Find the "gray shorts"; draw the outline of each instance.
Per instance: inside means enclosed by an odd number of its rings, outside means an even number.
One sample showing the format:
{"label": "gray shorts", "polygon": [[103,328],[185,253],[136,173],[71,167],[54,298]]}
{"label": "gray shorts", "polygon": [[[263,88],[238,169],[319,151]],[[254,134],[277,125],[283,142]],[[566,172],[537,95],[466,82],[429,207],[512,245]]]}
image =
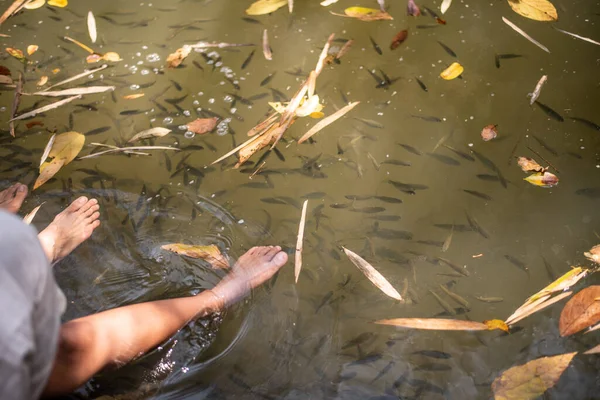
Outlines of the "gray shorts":
{"label": "gray shorts", "polygon": [[39,242],[36,231],[22,222],[18,217],[0,210],[0,399],[30,400],[39,398],[49,377],[58,345],[58,337],[60,326],[60,318],[66,306],[65,297],[56,284],[52,270]]}

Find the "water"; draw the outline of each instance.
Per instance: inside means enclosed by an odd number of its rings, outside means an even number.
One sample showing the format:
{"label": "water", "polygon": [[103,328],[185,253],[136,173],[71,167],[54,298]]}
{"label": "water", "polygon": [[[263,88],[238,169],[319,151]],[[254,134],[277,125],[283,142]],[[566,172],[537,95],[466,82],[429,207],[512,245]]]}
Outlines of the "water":
{"label": "water", "polygon": [[[284,196],[300,201],[302,196],[321,191],[309,201],[303,270],[295,286],[291,262],[276,278],[230,311],[191,323],[156,350],[116,372],[105,372],[77,391],[73,398],[96,398],[106,394],[120,398],[271,398],[381,398],[386,392],[414,398],[489,398],[491,381],[504,369],[538,357],[591,348],[598,340],[591,335],[560,339],[557,328],[560,305],[525,320],[511,333],[446,333],[407,331],[371,324],[375,319],[401,317],[432,317],[444,311],[427,290],[449,282],[472,306],[466,317],[478,321],[509,316],[527,297],[573,266],[585,262],[582,253],[598,242],[598,191],[575,192],[599,186],[599,132],[568,118],[582,117],[597,122],[599,48],[554,31],[549,24],[524,19],[513,13],[505,2],[455,2],[446,15],[448,25],[419,30],[416,25],[434,24],[430,17],[408,18],[402,1],[389,4],[394,21],[364,22],[329,15],[353,4],[342,2],[325,9],[316,2],[297,2],[292,17],[284,8],[252,24],[241,19],[249,2],[195,1],[142,3],[130,1],[74,2],[64,9],[42,8],[13,17],[2,27],[4,47],[40,46],[25,74],[27,92],[43,74],[53,83],[84,71],[86,52],[60,39],[64,34],[88,43],[84,16],[91,7],[98,20],[98,52],[117,51],[124,60],[78,84],[115,84],[116,93],[91,95],[34,119],[45,124],[27,129],[24,122],[17,123],[17,139],[2,138],[2,183],[18,179],[31,185],[37,175],[18,163],[29,162],[35,167],[51,132],[107,130],[87,138],[86,142],[120,143],[150,126],[166,126],[174,132],[154,142],[158,145],[205,148],[148,157],[113,155],[73,162],[29,197],[23,208],[24,213],[46,200],[34,222],[41,229],[69,201],[81,193],[100,199],[103,223],[90,240],[55,268],[57,279],[70,301],[64,320],[135,302],[194,294],[217,283],[220,276],[203,263],[163,252],[159,247],[167,242],[214,243],[235,259],[255,244],[277,244],[294,249],[300,210],[290,204],[272,204],[268,198]],[[294,144],[316,121],[301,118],[288,131],[278,147],[286,161],[272,154],[263,168],[271,173],[251,175],[231,169],[233,159],[205,169],[212,161],[246,139],[245,133],[267,113],[273,87],[291,98],[304,79],[286,72],[310,72],[329,33],[356,41],[340,65],[326,67],[316,85],[327,115],[344,105],[342,97],[362,103],[349,114],[315,136],[316,144]],[[586,400],[598,392],[598,358],[578,357],[548,397]],[[341,244],[366,257],[399,290],[405,278],[419,296],[418,303],[402,306],[374,288],[338,249]],[[598,5],[590,1],[554,1],[561,17],[556,26],[598,40]],[[212,62],[193,52],[178,69],[165,69],[166,56],[184,44],[201,40],[258,44],[252,62],[242,71],[241,66],[253,48],[246,47],[206,51]],[[551,189],[536,188],[521,180],[525,176],[511,158],[513,153],[548,164],[526,147],[530,146],[559,170],[560,185]],[[380,221],[378,232],[372,215],[329,206],[335,203],[352,203],[344,196],[387,196],[402,199],[401,205],[373,199],[354,201],[353,208],[386,207],[381,215],[401,216],[400,221]],[[232,121],[210,135],[192,136],[180,127],[208,110]],[[544,73],[549,79],[539,99],[566,119],[560,123],[529,104],[527,96]],[[496,175],[486,164],[461,158],[445,146],[470,154],[472,149],[495,163],[508,184],[476,178],[480,174]],[[548,55],[517,35],[500,20],[504,15],[552,50]],[[462,80],[442,81],[438,74],[455,60],[465,67]],[[450,277],[452,269],[427,261],[440,256],[468,269],[470,277]],[[366,69],[399,79],[386,90],[378,88]],[[266,61],[260,52],[262,29],[268,28],[274,61]],[[485,144],[478,134],[487,124],[498,124],[499,138]],[[397,50],[389,51],[389,41],[399,30],[409,28],[409,38]],[[412,240],[380,238],[382,228],[412,232]],[[395,188],[388,180],[428,186],[410,195]],[[7,90],[0,96],[3,118],[9,117],[13,91]],[[466,212],[490,234],[487,239],[468,228]],[[419,350],[440,350],[452,358],[439,360],[412,353]],[[247,98],[262,93],[270,95],[247,104],[237,101],[230,113],[234,94]],[[472,296],[503,296],[502,303],[481,303]],[[2,63],[16,73],[20,64],[4,53]],[[377,161],[400,160],[411,166],[383,163],[378,171],[366,153]],[[496,69],[494,55],[516,53],[521,58],[503,59]],[[506,254],[527,265],[529,275],[508,261]],[[38,99],[23,97],[20,111],[31,108]],[[492,201],[469,195],[464,189],[485,193]],[[125,101],[122,96],[142,91],[145,97]],[[172,175],[182,159],[191,169]],[[324,204],[318,227],[312,210]],[[455,225],[448,252],[440,249]],[[361,346],[343,345],[364,333]],[[382,47],[383,56],[373,50],[369,35]],[[410,116],[435,116],[443,122],[430,122]],[[411,145],[423,154],[415,155],[396,143]],[[384,128],[375,128],[356,119],[374,120]],[[451,48],[459,58],[452,58],[436,41]],[[270,74],[276,74],[265,87],[258,86]],[[135,115],[120,115],[124,110],[143,110]],[[418,86],[417,77],[428,87],[427,93]],[[365,355],[373,355],[362,363],[352,363]],[[164,100],[186,97],[174,105]],[[373,380],[392,361],[387,373]],[[581,287],[598,281],[593,275]],[[552,266],[548,273],[543,258]]]}

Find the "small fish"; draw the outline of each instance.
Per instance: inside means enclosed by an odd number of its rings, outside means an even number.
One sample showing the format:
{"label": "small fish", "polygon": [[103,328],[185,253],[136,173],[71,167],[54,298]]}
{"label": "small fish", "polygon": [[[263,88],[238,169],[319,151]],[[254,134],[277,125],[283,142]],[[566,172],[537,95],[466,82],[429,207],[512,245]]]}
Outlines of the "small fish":
{"label": "small fish", "polygon": [[302,198],[307,199],[321,199],[325,197],[327,193],[323,192],[312,192],[305,195],[301,196]]}
{"label": "small fish", "polygon": [[489,239],[489,235],[479,224],[474,217],[470,216],[469,214],[465,212],[466,217],[469,224],[472,230],[479,233],[483,238]]}
{"label": "small fish", "polygon": [[548,106],[544,104],[537,101],[533,102],[547,115],[556,120],[560,122],[564,122],[564,118],[554,110]]}
{"label": "small fish", "polygon": [[466,153],[449,146],[445,144],[442,144],[442,146],[450,150],[460,157],[466,160],[473,162],[475,161],[475,158],[470,155]]}
{"label": "small fish", "polygon": [[[380,165],[374,157],[370,152],[367,152],[367,157],[370,159],[374,166],[377,171],[379,171],[380,167]],[[343,154],[343,151],[340,153],[341,148],[338,142],[338,154]]]}
{"label": "small fish", "polygon": [[269,84],[274,77],[276,73],[271,73],[273,74],[270,74],[260,82],[260,85],[261,87],[266,85]]}
{"label": "small fish", "polygon": [[433,290],[429,289],[429,291],[443,308],[445,309],[445,311],[451,315],[457,315],[457,314],[453,307],[452,307],[435,292]]}
{"label": "small fish", "polygon": [[428,88],[427,87],[419,78],[415,78],[416,81],[420,87],[423,91],[428,92]]}
{"label": "small fish", "polygon": [[452,356],[448,353],[442,351],[432,350],[420,350],[411,353],[409,354],[418,355],[439,359],[450,359]]}
{"label": "small fish", "polygon": [[323,298],[315,310],[315,313],[318,313],[319,310],[329,302],[334,293],[333,291],[329,291]]}
{"label": "small fish", "polygon": [[451,291],[445,286],[440,284],[440,287],[448,296],[467,309],[471,308],[468,302],[468,301],[458,294]]}
{"label": "small fish", "polygon": [[499,173],[499,170],[495,163],[488,158],[484,156],[480,153],[474,150],[470,150],[480,162],[489,169],[494,172]]}
{"label": "small fish", "polygon": [[136,115],[144,113],[151,110],[145,110],[136,109],[132,110],[125,110],[120,112],[119,114],[128,116],[131,115]]}
{"label": "small fish", "polygon": [[492,201],[493,200],[492,197],[484,193],[472,190],[464,189],[463,190],[464,192],[469,194],[475,197],[477,197],[488,201]]}
{"label": "small fish", "polygon": [[369,364],[377,361],[383,357],[383,354],[379,353],[370,353],[365,356],[358,359],[350,363],[349,362],[349,366],[356,365],[360,365]]}
{"label": "small fish", "polygon": [[421,156],[423,153],[414,147],[406,144],[396,143],[400,146],[409,152],[410,152],[416,155]]}
{"label": "small fish", "polygon": [[344,197],[349,200],[360,201],[368,200],[374,197],[371,195],[345,195]]}
{"label": "small fish", "polygon": [[535,135],[531,135],[542,147],[555,156],[558,156],[558,152],[554,149],[549,146],[541,139]]}
{"label": "small fish", "polygon": [[529,270],[525,264],[525,263],[510,255],[504,255],[505,259],[506,259],[512,264],[529,274]]}
{"label": "small fish", "polygon": [[469,271],[465,268],[459,266],[444,258],[438,257],[435,260],[440,261],[450,267],[455,271],[462,275],[467,277],[471,275],[470,274]]}
{"label": "small fish", "polygon": [[379,55],[381,55],[383,54],[381,49],[380,47],[370,35],[369,38],[374,49]]}
{"label": "small fish", "polygon": [[424,244],[422,245],[429,245],[435,247],[441,248],[443,244],[444,243],[440,241],[428,240],[419,240],[414,243]]}
{"label": "small fish", "polygon": [[414,371],[427,371],[431,372],[446,371],[451,370],[451,367],[448,365],[437,363],[428,363],[417,366]]}
{"label": "small fish", "polygon": [[256,50],[252,50],[245,60],[244,61],[241,66],[241,68],[242,70],[246,68],[249,65],[253,58]]}
{"label": "small fish", "polygon": [[390,240],[400,239],[401,240],[411,240],[413,236],[412,233],[406,231],[383,228],[376,227],[371,233],[376,237],[383,239]]}
{"label": "small fish", "polygon": [[[418,388],[417,393],[428,392],[436,393],[442,395],[443,395],[447,392],[444,389],[436,385],[423,380],[417,379],[411,379],[406,382],[411,386]],[[420,399],[422,397],[419,395]]]}
{"label": "small fish", "polygon": [[573,117],[569,117],[569,119],[580,123],[594,130],[599,131],[600,131],[600,125],[597,124],[589,120],[583,118]]}
{"label": "small fish", "polygon": [[380,129],[384,129],[384,125],[378,122],[373,120],[355,117],[353,118],[361,122],[370,127]]}
{"label": "small fish", "polygon": [[179,83],[174,80],[170,79],[170,81],[175,89],[178,91],[182,91],[183,88],[182,87]]}
{"label": "small fish", "polygon": [[435,122],[437,123],[442,122],[442,119],[434,116],[424,116],[411,114],[410,117],[421,119],[428,122]]}
{"label": "small fish", "polygon": [[442,252],[446,252],[449,248],[451,244],[453,236],[454,230],[454,225],[452,225],[452,228],[450,233],[446,239],[445,240],[442,246]]}
{"label": "small fish", "polygon": [[370,218],[379,221],[398,221],[402,218],[400,216],[394,215],[375,215],[377,216],[372,216],[368,218]]}
{"label": "small fish", "polygon": [[199,69],[203,71],[204,71],[204,69],[200,64],[198,61],[194,60],[193,62],[192,60],[193,65]]}
{"label": "small fish", "polygon": [[372,214],[379,213],[385,211],[385,207],[367,207],[357,208],[353,207],[350,211],[368,214]]}
{"label": "small fish", "polygon": [[443,155],[435,153],[427,153],[427,155],[447,165],[454,166],[461,166],[460,162],[448,156]]}
{"label": "small fish", "polygon": [[245,22],[253,24],[261,24],[263,23],[258,20],[253,18],[247,17],[242,17],[241,19]]}
{"label": "small fish", "polygon": [[421,25],[416,25],[416,28],[420,29],[424,29],[439,28],[440,26],[441,25],[429,24],[419,24]]}
{"label": "small fish", "polygon": [[382,201],[386,203],[395,204],[399,204],[404,202],[400,199],[392,197],[384,196],[374,196],[374,198],[380,201]]}
{"label": "small fish", "polygon": [[591,199],[600,199],[600,187],[589,187],[591,188],[586,188],[575,190],[575,194],[590,198]]}
{"label": "small fish", "polygon": [[333,203],[329,205],[331,208],[338,209],[343,209],[348,208],[353,204],[351,203]]}
{"label": "small fish", "polygon": [[188,94],[185,95],[181,97],[177,98],[174,98],[167,99],[163,100],[170,104],[175,105],[180,103],[185,100],[188,96]]}
{"label": "small fish", "polygon": [[418,190],[425,190],[429,188],[428,186],[420,184],[408,184],[397,181],[389,180],[387,181],[394,186],[397,189],[403,192],[410,194],[414,194]]}
{"label": "small fish", "polygon": [[385,375],[388,372],[394,367],[395,363],[394,361],[390,361],[373,379],[371,382],[371,384],[375,382]]}
{"label": "small fish", "polygon": [[478,300],[487,303],[494,303],[503,302],[504,299],[500,297],[491,297],[477,296],[473,296]]}
{"label": "small fish", "polygon": [[96,128],[84,133],[84,135],[89,136],[99,134],[107,131],[111,129],[110,126],[104,126],[102,127]]}
{"label": "small fish", "polygon": [[438,44],[451,56],[456,58],[457,56],[457,54],[451,49],[443,43],[440,41],[438,41]]}
{"label": "small fish", "polygon": [[530,104],[531,106],[539,98],[543,85],[546,83],[547,79],[547,75],[543,75],[537,83],[533,92],[528,94],[529,95],[526,96],[531,97]]}
{"label": "small fish", "polygon": [[385,164],[397,166],[411,166],[411,163],[405,161],[393,159],[387,159],[383,161],[382,160],[381,164]]}
{"label": "small fish", "polygon": [[362,344],[367,341],[375,337],[375,333],[371,332],[363,332],[354,338],[345,343],[341,348],[342,350]]}
{"label": "small fish", "polygon": [[495,55],[495,64],[496,68],[500,68],[500,61],[503,59],[510,59],[519,58],[523,57],[523,55],[515,54],[499,54]]}

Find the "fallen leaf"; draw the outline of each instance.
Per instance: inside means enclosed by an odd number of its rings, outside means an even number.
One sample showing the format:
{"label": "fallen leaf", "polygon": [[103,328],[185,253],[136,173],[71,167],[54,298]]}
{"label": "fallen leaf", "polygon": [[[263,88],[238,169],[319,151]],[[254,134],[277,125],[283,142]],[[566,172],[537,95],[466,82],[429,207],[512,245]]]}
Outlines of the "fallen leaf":
{"label": "fallen leaf", "polygon": [[3,66],[0,66],[0,75],[7,76],[11,76],[11,73],[9,69]]}
{"label": "fallen leaf", "polygon": [[68,0],[48,0],[48,5],[62,8],[66,7],[68,4]]}
{"label": "fallen leaf", "polygon": [[585,252],[584,255],[586,257],[591,261],[600,264],[600,245],[596,245],[589,250],[589,252]]}
{"label": "fallen leaf", "polygon": [[488,330],[488,327],[484,324],[479,322],[471,321],[447,319],[427,318],[397,318],[395,319],[386,319],[375,321],[376,324],[389,325],[407,328],[429,330],[447,330],[470,331],[477,331]]}
{"label": "fallen leaf", "polygon": [[492,319],[494,320],[486,320],[482,322],[487,326],[488,330],[493,330],[498,329],[506,332],[509,333],[509,328],[507,324],[504,321],[496,319]]}
{"label": "fallen leaf", "polygon": [[297,242],[295,252],[295,283],[297,283],[299,275],[301,270],[302,264],[302,255],[304,234],[306,214],[307,210],[307,206],[308,200],[305,200],[302,207],[301,218],[299,224],[299,229],[297,238]]}
{"label": "fallen leaf", "polygon": [[297,108],[295,113],[297,117],[305,117],[311,115],[315,113],[320,113],[323,108],[323,104],[320,104],[320,100],[319,96],[315,94],[315,95],[311,96],[308,100],[304,101],[301,106]]}
{"label": "fallen leaf", "polygon": [[40,121],[31,121],[25,124],[28,130],[35,126],[44,126],[44,123]]}
{"label": "fallen leaf", "polygon": [[25,57],[22,51],[18,49],[10,48],[6,48],[6,52],[13,57],[22,62],[25,60]]}
{"label": "fallen leaf", "polygon": [[454,62],[446,69],[442,72],[441,71],[440,77],[444,79],[445,80],[451,80],[456,78],[462,74],[464,70],[464,68],[459,63],[455,62]]}
{"label": "fallen leaf", "polygon": [[39,46],[35,45],[29,45],[27,48],[27,54],[30,55],[34,54],[39,48]]}
{"label": "fallen leaf", "polygon": [[145,94],[143,93],[138,93],[136,94],[132,94],[123,96],[123,99],[130,100],[140,98],[145,96]]}
{"label": "fallen leaf", "polygon": [[536,399],[557,383],[565,369],[566,369],[577,352],[570,353],[536,359],[528,362],[522,365],[512,367],[504,372],[492,382],[492,388],[495,400],[517,400]]}
{"label": "fallen leaf", "polygon": [[60,72],[61,70],[60,68],[56,68],[51,71],[53,74],[56,74]]}
{"label": "fallen leaf", "polygon": [[408,30],[403,30],[394,36],[389,49],[393,50],[400,46],[407,38],[408,34]]}
{"label": "fallen leaf", "polygon": [[481,133],[481,136],[484,141],[489,141],[497,137],[497,125],[495,125],[491,124],[484,127]]}
{"label": "fallen leaf", "polygon": [[343,250],[352,263],[379,289],[388,296],[400,301],[403,301],[402,297],[397,291],[387,280],[387,279],[365,260],[355,253],[343,247]]}
{"label": "fallen leaf", "polygon": [[228,260],[222,255],[218,247],[213,244],[205,246],[199,245],[188,245],[180,243],[173,243],[161,246],[163,249],[193,258],[198,258],[203,259],[210,263],[214,269],[225,269],[230,267]]}
{"label": "fallen leaf", "polygon": [[41,86],[45,85],[48,81],[48,76],[42,76],[36,84],[38,85],[36,86]]}
{"label": "fallen leaf", "polygon": [[588,355],[595,354],[599,354],[600,352],[600,344],[585,352],[584,354]]}
{"label": "fallen leaf", "polygon": [[328,116],[320,121],[316,124],[298,140],[298,144],[300,144],[307,140],[315,134],[344,115],[351,110],[361,102],[354,102],[347,105],[333,114]]}
{"label": "fallen leaf", "polygon": [[451,6],[452,0],[443,0],[441,5],[440,8],[442,14],[445,14],[446,12],[449,8]]}
{"label": "fallen leaf", "polygon": [[207,133],[213,130],[216,126],[218,122],[218,117],[214,117],[210,118],[199,118],[187,124],[187,130],[200,135]]}
{"label": "fallen leaf", "polygon": [[421,15],[421,12],[419,7],[415,4],[414,0],[408,0],[407,7],[407,15],[417,17]]}
{"label": "fallen leaf", "polygon": [[0,17],[0,24],[1,24],[7,19],[15,13],[27,0],[15,0],[4,13]]}
{"label": "fallen leaf", "polygon": [[551,298],[549,294],[531,303],[524,307],[518,308],[520,309],[514,312],[505,322],[509,325],[513,325],[525,318],[537,312],[542,310],[559,301],[571,295],[574,292],[568,291],[570,292],[564,292]]}
{"label": "fallen leaf", "polygon": [[568,289],[577,283],[581,279],[585,277],[590,271],[589,269],[585,269],[582,267],[571,267],[573,268],[535,294],[531,296],[527,299],[525,304],[533,302],[541,297],[549,294],[553,294],[558,292],[562,292]]}
{"label": "fallen leaf", "polygon": [[46,0],[29,0],[24,6],[25,9],[34,10],[32,9],[37,9],[43,6],[46,2]]}
{"label": "fallen leaf", "polygon": [[171,132],[171,130],[166,128],[160,127],[156,127],[146,130],[142,131],[133,136],[132,138],[128,140],[128,144],[139,140],[155,137],[162,137],[166,135]]}
{"label": "fallen leaf", "polygon": [[524,172],[538,172],[543,173],[547,171],[547,168],[545,168],[541,166],[534,160],[530,158],[526,157],[519,157],[518,160],[518,164]]}
{"label": "fallen leaf", "polygon": [[271,13],[288,4],[288,0],[259,0],[253,3],[252,3],[250,7],[246,10],[246,15],[262,15]]}
{"label": "fallen leaf", "polygon": [[175,68],[179,66],[183,61],[190,53],[191,51],[191,47],[187,46],[178,49],[173,53],[168,56],[166,61],[169,68]]}
{"label": "fallen leaf", "polygon": [[67,132],[56,136],[48,156],[53,159],[49,162],[44,162],[40,167],[40,173],[34,185],[34,190],[46,182],[51,178],[65,165],[69,164],[78,154],[81,150],[85,142],[85,137],[83,134],[76,132]]}
{"label": "fallen leaf", "polygon": [[47,105],[31,111],[25,113],[15,117],[11,118],[10,122],[17,120],[25,119],[36,115],[40,113],[48,111],[57,108],[74,100],[82,98],[80,94],[75,96],[69,97]]}
{"label": "fallen leaf", "polygon": [[39,165],[40,169],[41,167],[48,157],[51,150],[54,144],[55,139],[57,134],[53,134],[49,140],[47,144],[41,157],[40,163]]}
{"label": "fallen leaf", "polygon": [[344,10],[345,15],[330,12],[334,15],[345,16],[363,21],[393,20],[393,17],[388,13],[379,9],[375,9],[363,7],[349,7]]}
{"label": "fallen leaf", "polygon": [[555,175],[546,171],[547,172],[533,174],[523,179],[534,185],[546,188],[550,188],[557,185],[559,182],[559,178]]}
{"label": "fallen leaf", "polygon": [[45,202],[42,203],[36,207],[30,212],[23,217],[23,221],[24,223],[29,225],[32,221],[35,216],[41,207]]}
{"label": "fallen leaf", "polygon": [[561,336],[569,336],[595,324],[600,321],[600,302],[596,300],[600,295],[600,285],[593,285],[582,290],[572,297],[566,304],[561,313],[559,323],[559,331]]}
{"label": "fallen leaf", "polygon": [[110,62],[117,62],[122,60],[117,52],[107,52],[102,56],[102,60]]}
{"label": "fallen leaf", "polygon": [[95,18],[92,11],[89,11],[88,14],[87,18],[87,22],[88,32],[92,43],[95,43],[97,39],[97,31]]}
{"label": "fallen leaf", "polygon": [[527,18],[539,21],[558,21],[558,16],[557,11],[553,4],[547,0],[508,0],[510,7],[518,14]]}

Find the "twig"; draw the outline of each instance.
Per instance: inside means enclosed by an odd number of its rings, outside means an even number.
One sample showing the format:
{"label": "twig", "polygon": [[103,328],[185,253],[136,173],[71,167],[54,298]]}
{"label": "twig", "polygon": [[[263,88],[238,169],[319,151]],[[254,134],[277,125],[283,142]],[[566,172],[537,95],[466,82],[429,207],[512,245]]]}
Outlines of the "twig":
{"label": "twig", "polygon": [[301,270],[302,264],[302,258],[303,242],[305,223],[307,208],[308,199],[303,204],[302,212],[300,221],[296,248],[295,253],[295,283],[297,283],[299,275]]}

